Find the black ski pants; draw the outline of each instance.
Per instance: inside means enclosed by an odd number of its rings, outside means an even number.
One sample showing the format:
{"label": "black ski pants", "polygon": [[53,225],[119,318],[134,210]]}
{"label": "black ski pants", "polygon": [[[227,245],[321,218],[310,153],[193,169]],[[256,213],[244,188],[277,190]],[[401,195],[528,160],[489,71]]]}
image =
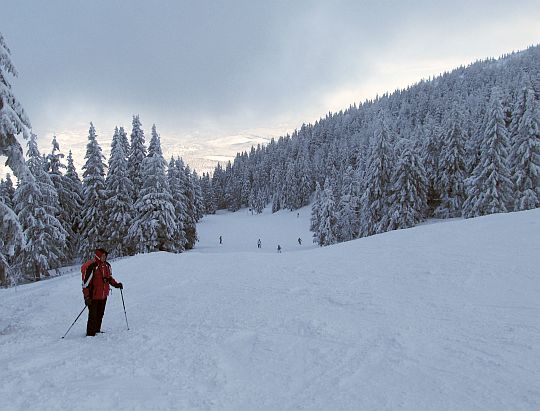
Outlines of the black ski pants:
{"label": "black ski pants", "polygon": [[86,336],[94,336],[101,330],[101,326],[106,304],[107,300],[105,299],[103,300],[93,300],[87,309],[89,310]]}

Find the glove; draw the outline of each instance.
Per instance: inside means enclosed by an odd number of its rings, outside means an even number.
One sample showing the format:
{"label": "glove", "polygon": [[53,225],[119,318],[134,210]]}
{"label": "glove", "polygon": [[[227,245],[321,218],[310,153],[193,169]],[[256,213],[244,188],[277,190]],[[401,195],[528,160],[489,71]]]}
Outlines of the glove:
{"label": "glove", "polygon": [[123,285],[120,281],[120,283],[117,283],[116,288],[123,289]]}
{"label": "glove", "polygon": [[89,297],[85,297],[85,305],[89,307],[92,303],[92,299]]}

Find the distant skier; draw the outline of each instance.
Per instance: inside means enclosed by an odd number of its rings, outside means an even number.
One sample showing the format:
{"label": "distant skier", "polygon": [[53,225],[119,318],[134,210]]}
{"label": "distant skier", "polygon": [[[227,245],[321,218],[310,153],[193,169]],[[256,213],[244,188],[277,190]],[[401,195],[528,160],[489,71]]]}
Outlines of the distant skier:
{"label": "distant skier", "polygon": [[278,251],[276,252],[281,253],[281,247],[278,243],[277,250]]}
{"label": "distant skier", "polygon": [[107,261],[107,251],[101,248],[95,250],[94,259],[83,263],[82,270],[84,274],[83,283],[83,292],[85,303],[89,309],[86,336],[94,336],[101,331],[101,325],[110,288],[109,284],[116,288],[123,289],[122,283],[117,281],[112,277],[110,264]]}
{"label": "distant skier", "polygon": [[222,244],[222,237],[220,234],[219,239],[219,243]]}
{"label": "distant skier", "polygon": [[300,237],[299,236],[298,241],[299,245],[302,245],[302,241]]}
{"label": "distant skier", "polygon": [[259,237],[257,244],[257,246],[259,249],[263,247],[262,246],[261,240]]}

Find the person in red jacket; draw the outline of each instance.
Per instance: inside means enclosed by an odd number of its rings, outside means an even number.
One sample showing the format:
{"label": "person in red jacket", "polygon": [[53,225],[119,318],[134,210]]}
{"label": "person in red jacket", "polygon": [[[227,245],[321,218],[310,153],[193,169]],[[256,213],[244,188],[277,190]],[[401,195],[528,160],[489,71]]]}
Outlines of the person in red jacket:
{"label": "person in red jacket", "polygon": [[112,277],[110,264],[107,261],[107,254],[106,250],[100,248],[95,250],[95,257],[87,267],[85,273],[83,284],[83,292],[85,303],[88,307],[89,311],[86,336],[94,336],[101,331],[101,325],[110,288],[109,284],[116,288],[124,289],[122,283],[117,281]]}

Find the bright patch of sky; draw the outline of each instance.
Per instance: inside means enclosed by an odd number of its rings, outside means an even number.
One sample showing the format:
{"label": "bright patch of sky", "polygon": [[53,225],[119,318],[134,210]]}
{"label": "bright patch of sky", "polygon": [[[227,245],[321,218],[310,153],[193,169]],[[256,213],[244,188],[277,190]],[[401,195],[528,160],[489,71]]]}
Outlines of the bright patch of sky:
{"label": "bright patch of sky", "polygon": [[[421,1],[209,1],[55,1],[39,2],[22,0],[2,5],[2,32],[12,51],[12,58],[19,72],[19,78],[12,81],[16,95],[29,115],[42,152],[48,152],[53,134],[57,135],[62,151],[73,150],[77,166],[82,166],[90,120],[96,126],[99,141],[107,156],[114,126],[124,126],[130,134],[132,114],[140,114],[146,136],[155,122],[161,137],[165,156],[180,155],[197,171],[210,171],[218,161],[234,158],[235,153],[291,132],[303,123],[313,122],[328,112],[346,108],[350,105],[482,58],[494,57],[535,44],[540,40],[540,10],[537,1],[463,1],[443,2]],[[0,176],[6,171],[1,160]]]}

